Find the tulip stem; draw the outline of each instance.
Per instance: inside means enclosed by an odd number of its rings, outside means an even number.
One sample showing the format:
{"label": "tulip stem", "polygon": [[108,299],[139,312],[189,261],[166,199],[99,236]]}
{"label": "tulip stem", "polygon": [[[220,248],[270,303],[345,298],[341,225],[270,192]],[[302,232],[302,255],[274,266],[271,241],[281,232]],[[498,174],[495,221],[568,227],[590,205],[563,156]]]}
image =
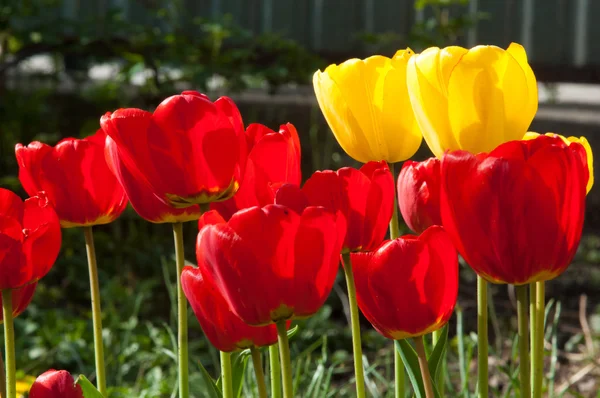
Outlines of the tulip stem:
{"label": "tulip stem", "polygon": [[529,328],[528,311],[529,303],[527,291],[527,285],[522,285],[520,286],[516,286],[517,300],[518,327],[519,347],[519,362],[520,384],[521,398],[531,398],[531,384],[529,342]]}
{"label": "tulip stem", "polygon": [[530,366],[530,372],[532,380],[532,391],[534,394],[535,387],[535,383],[534,379],[536,362],[535,357],[536,348],[537,344],[536,339],[537,334],[536,327],[536,288],[536,282],[529,283],[529,298],[530,302],[529,311],[530,316],[529,320],[530,324],[530,353],[531,351],[530,359],[531,357]]}
{"label": "tulip stem", "polygon": [[[394,355],[395,388],[395,398],[405,398],[405,378],[404,365],[402,359],[397,349],[393,349]],[[400,235],[398,220],[399,217],[398,212],[398,206],[396,190],[394,190],[394,204],[392,216],[389,226],[390,236],[391,239],[397,239]],[[395,166],[394,163],[389,163],[389,168],[395,183],[396,184]]]}
{"label": "tulip stem", "polygon": [[257,384],[258,388],[259,398],[267,398],[267,392],[262,364],[261,351],[255,347],[250,348]]}
{"label": "tulip stem", "polygon": [[414,343],[415,349],[417,353],[422,378],[424,387],[425,388],[426,398],[433,398],[435,397],[430,373],[423,341],[423,337],[417,337],[413,339]]}
{"label": "tulip stem", "polygon": [[269,346],[269,357],[271,394],[271,398],[281,398],[281,371],[279,358],[279,354],[278,343]]}
{"label": "tulip stem", "polygon": [[286,322],[284,319],[276,323],[278,338],[280,355],[281,367],[283,390],[283,398],[293,398],[293,393],[292,374],[290,353],[289,344],[287,333]]}
{"label": "tulip stem", "polygon": [[536,288],[536,295],[535,299],[536,303],[535,314],[536,319],[535,328],[531,331],[535,336],[535,351],[533,351],[532,359],[534,372],[533,373],[533,398],[542,398],[544,360],[544,330],[545,308],[545,282],[535,282]]}
{"label": "tulip stem", "polygon": [[488,320],[487,297],[487,282],[481,277],[477,275],[477,296],[478,314],[477,312],[478,328],[477,340],[478,348],[478,394],[479,398],[488,398]]}
{"label": "tulip stem", "polygon": [[83,227],[85,238],[86,249],[88,262],[92,313],[96,372],[97,386],[99,391],[103,396],[107,396],[106,376],[104,358],[104,353],[102,329],[102,316],[100,298],[100,292],[98,276],[96,254],[93,236],[93,231],[91,226]]}
{"label": "tulip stem", "polygon": [[[446,367],[446,357],[444,352],[442,359],[441,367],[440,371],[437,376],[435,383],[437,387],[440,398],[444,398],[444,386]],[[434,349],[442,334],[442,329],[437,329],[432,334],[432,341]]]}
{"label": "tulip stem", "polygon": [[172,223],[175,247],[175,251],[177,272],[177,302],[178,324],[178,368],[179,398],[189,398],[188,368],[188,333],[187,310],[187,302],[183,290],[181,282],[181,275],[185,264],[183,234],[183,226],[182,222]]}
{"label": "tulip stem", "polygon": [[360,322],[356,296],[356,291],[352,267],[350,253],[343,253],[343,267],[346,279],[348,294],[348,298],[350,310],[354,364],[357,398],[364,398],[365,396],[364,373],[362,356]]}
{"label": "tulip stem", "polygon": [[231,359],[231,353],[220,351],[221,375],[223,398],[233,398],[232,372]]}
{"label": "tulip stem", "polygon": [[5,289],[1,291],[3,315],[4,329],[6,364],[6,398],[16,398],[16,370],[15,357],[14,334],[13,306],[12,303],[12,289]]}

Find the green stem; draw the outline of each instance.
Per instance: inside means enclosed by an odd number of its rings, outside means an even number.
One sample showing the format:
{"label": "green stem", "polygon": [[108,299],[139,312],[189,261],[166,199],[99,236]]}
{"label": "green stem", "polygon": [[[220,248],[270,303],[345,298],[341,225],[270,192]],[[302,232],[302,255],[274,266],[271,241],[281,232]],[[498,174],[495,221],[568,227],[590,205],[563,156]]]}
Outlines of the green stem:
{"label": "green stem", "polygon": [[84,231],[89,272],[93,326],[96,374],[98,391],[104,396],[107,396],[106,377],[106,373],[104,359],[104,354],[102,330],[102,316],[100,300],[100,293],[97,268],[97,263],[92,226],[83,227]]}
{"label": "green stem", "polygon": [[12,290],[6,289],[1,291],[2,300],[4,329],[6,364],[6,398],[16,398],[16,373],[15,354],[13,311],[12,298]]}
{"label": "green stem", "polygon": [[519,362],[520,384],[521,398],[531,398],[531,380],[529,356],[529,327],[528,312],[529,302],[527,292],[527,285],[522,285],[520,286],[516,286],[517,300],[518,327],[519,347]]}
{"label": "green stem", "polygon": [[233,398],[232,372],[231,359],[231,353],[220,351],[221,373],[222,389],[223,393],[222,398]]}
{"label": "green stem", "polygon": [[259,395],[259,398],[267,398],[267,392],[264,374],[262,365],[261,352],[255,347],[251,347],[251,355],[257,383]]}
{"label": "green stem", "polygon": [[420,369],[424,387],[425,388],[426,398],[433,398],[435,397],[430,373],[426,355],[425,348],[423,342],[423,337],[417,337],[413,339],[416,352],[417,352]]}
{"label": "green stem", "polygon": [[488,398],[488,325],[487,302],[487,282],[479,276],[477,276],[477,297],[478,311],[477,315],[478,325],[478,331],[477,340],[478,346],[478,394],[479,398]]}
{"label": "green stem", "polygon": [[269,346],[269,360],[270,374],[271,396],[273,398],[281,398],[281,392],[282,388],[281,383],[281,370],[279,358],[279,354],[278,343]]}
{"label": "green stem", "polygon": [[534,373],[533,374],[533,398],[542,398],[544,361],[544,330],[545,308],[545,282],[536,282],[536,303],[535,314],[536,320],[534,332],[535,336],[535,350],[532,357]]}
{"label": "green stem", "polygon": [[[445,354],[444,352],[441,365],[442,367],[436,378],[435,383],[437,386],[440,398],[444,398],[444,382],[446,370],[446,361]],[[432,333],[432,340],[434,349],[442,334],[442,329],[438,329]]]}
{"label": "green stem", "polygon": [[365,396],[364,374],[362,356],[360,322],[356,296],[356,292],[354,278],[352,268],[350,253],[343,253],[343,267],[346,279],[348,294],[348,298],[350,309],[351,326],[355,374],[357,398],[364,398]]}
{"label": "green stem", "polygon": [[183,223],[172,223],[175,248],[177,275],[177,302],[178,324],[178,368],[179,398],[189,398],[188,365],[188,333],[187,310],[187,302],[183,290],[181,282],[181,274],[185,264],[183,234]]}
{"label": "green stem", "polygon": [[[404,365],[402,359],[397,349],[393,349],[394,355],[395,386],[395,398],[404,398],[405,394],[405,380]],[[390,235],[390,239],[397,239],[400,235],[398,220],[398,206],[396,194],[396,190],[394,190],[394,204],[392,216],[389,227]],[[395,167],[394,163],[389,163],[389,168],[395,182],[396,180],[395,171]]]}
{"label": "green stem", "polygon": [[530,350],[531,354],[530,369],[532,381],[532,388],[535,389],[535,383],[534,379],[535,371],[535,366],[536,362],[535,359],[536,345],[537,347],[536,340],[536,293],[537,289],[536,286],[536,282],[529,283],[529,297],[530,303],[529,308],[530,320],[529,318],[530,326]]}
{"label": "green stem", "polygon": [[276,323],[278,336],[280,355],[283,390],[283,398],[293,398],[293,393],[292,374],[289,344],[287,333],[286,322],[284,319]]}

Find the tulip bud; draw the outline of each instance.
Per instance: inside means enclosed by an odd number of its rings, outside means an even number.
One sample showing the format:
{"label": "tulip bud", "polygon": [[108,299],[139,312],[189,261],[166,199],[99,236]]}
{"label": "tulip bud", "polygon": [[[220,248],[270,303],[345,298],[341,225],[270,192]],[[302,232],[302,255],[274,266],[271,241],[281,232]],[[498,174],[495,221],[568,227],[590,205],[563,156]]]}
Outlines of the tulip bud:
{"label": "tulip bud", "polygon": [[48,370],[37,378],[30,389],[29,398],[84,398],[83,392],[80,386],[76,384],[71,374],[64,370]]}
{"label": "tulip bud", "polygon": [[441,220],[439,204],[440,198],[440,161],[436,158],[431,158],[423,162],[406,161],[403,166],[399,175],[397,183],[399,209],[406,223],[411,230],[417,233],[422,233],[424,230],[433,225],[441,225]]}

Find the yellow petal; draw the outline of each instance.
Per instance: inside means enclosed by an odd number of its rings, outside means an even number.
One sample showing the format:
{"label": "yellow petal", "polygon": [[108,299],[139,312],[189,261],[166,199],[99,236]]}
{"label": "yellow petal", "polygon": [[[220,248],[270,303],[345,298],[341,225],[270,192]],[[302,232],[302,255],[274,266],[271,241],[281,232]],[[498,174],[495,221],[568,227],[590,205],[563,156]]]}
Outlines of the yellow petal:
{"label": "yellow petal", "polygon": [[522,111],[533,120],[538,108],[538,94],[536,78],[531,67],[528,62],[527,55],[524,47],[516,43],[511,43],[506,51],[519,63],[525,74],[529,93],[529,99],[527,107]]}
{"label": "yellow petal", "polygon": [[404,52],[399,52],[393,62],[390,58],[379,56],[370,57],[364,60],[353,59],[338,65],[331,65],[323,73],[317,72],[312,80],[319,104],[340,145],[352,157],[362,162],[373,160],[385,160],[389,162],[395,162],[407,159],[416,152],[422,139],[420,132],[415,127],[414,119],[406,88],[406,63],[412,52],[408,50]]}
{"label": "yellow petal", "polygon": [[392,67],[384,77],[383,89],[381,101],[375,100],[382,122],[383,135],[388,147],[388,157],[384,160],[393,163],[408,159],[416,153],[422,141],[422,134],[416,122],[409,98],[406,79],[407,63],[414,54],[412,50],[408,49],[401,52],[397,52],[391,63]]}
{"label": "yellow petal", "polygon": [[467,50],[460,47],[449,47],[442,50],[438,48],[430,48],[418,55],[413,56],[408,62],[407,73],[407,83],[409,96],[417,122],[430,149],[437,157],[441,157],[446,149],[460,149],[453,135],[449,122],[447,90],[449,78],[453,69]]}
{"label": "yellow petal", "polygon": [[464,55],[451,73],[448,89],[450,124],[456,140],[460,148],[474,153],[490,151],[501,143],[522,138],[532,119],[523,113],[529,101],[529,93],[526,76],[519,63],[510,55],[500,48],[493,46],[476,46]]}
{"label": "yellow petal", "polygon": [[530,140],[534,139],[539,136],[539,133],[533,132],[529,131],[531,132],[527,132],[522,139],[525,140]]}
{"label": "yellow petal", "polygon": [[328,73],[334,65],[327,68],[325,72],[317,71],[313,77],[313,84],[317,100],[324,116],[336,139],[344,151],[353,158],[361,162],[368,162],[372,157],[367,139],[356,121],[339,89],[334,81],[330,77]]}

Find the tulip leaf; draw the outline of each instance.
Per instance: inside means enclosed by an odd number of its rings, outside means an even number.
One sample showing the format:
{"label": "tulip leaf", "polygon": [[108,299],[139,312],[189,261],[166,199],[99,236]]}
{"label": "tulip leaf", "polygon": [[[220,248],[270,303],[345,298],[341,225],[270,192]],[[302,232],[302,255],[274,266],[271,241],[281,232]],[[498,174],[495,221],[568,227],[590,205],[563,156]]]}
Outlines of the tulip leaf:
{"label": "tulip leaf", "polygon": [[297,333],[299,330],[299,325],[295,325],[293,328],[289,329],[288,329],[287,333],[288,339],[292,339]]}
{"label": "tulip leaf", "polygon": [[77,379],[75,383],[81,387],[83,394],[84,398],[104,398],[103,396],[96,388],[84,375],[80,375]]}
{"label": "tulip leaf", "polygon": [[236,355],[232,360],[232,379],[233,391],[236,397],[240,397],[241,396],[244,377],[248,361],[251,356],[250,350],[244,350]]}
{"label": "tulip leaf", "polygon": [[205,386],[205,392],[209,398],[222,398],[222,393],[220,389],[213,378],[212,378],[208,372],[200,362],[198,362],[199,367],[201,376]]}
{"label": "tulip leaf", "polygon": [[[407,373],[415,394],[415,398],[426,398],[425,390],[421,373],[417,354],[411,344],[406,340],[396,340],[394,345],[402,358]],[[441,398],[434,382],[433,385],[434,394],[435,398]]]}
{"label": "tulip leaf", "polygon": [[425,398],[425,390],[423,384],[417,354],[414,349],[407,340],[396,340],[394,345],[402,358],[404,365],[415,394],[415,398]]}
{"label": "tulip leaf", "polygon": [[431,375],[434,380],[439,380],[441,371],[442,372],[445,355],[447,349],[448,335],[448,327],[449,326],[445,325],[442,330],[439,338],[431,354],[428,359],[428,364]]}

